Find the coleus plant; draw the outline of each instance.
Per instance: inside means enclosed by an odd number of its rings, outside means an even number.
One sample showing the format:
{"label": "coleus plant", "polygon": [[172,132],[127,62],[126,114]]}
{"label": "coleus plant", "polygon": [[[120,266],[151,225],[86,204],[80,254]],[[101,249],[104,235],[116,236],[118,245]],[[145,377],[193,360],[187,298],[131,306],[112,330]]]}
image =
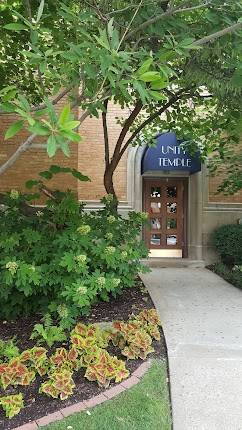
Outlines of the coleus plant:
{"label": "coleus plant", "polygon": [[87,367],[85,374],[86,378],[91,381],[97,381],[98,385],[101,386],[108,387],[111,381],[111,380],[115,380],[116,384],[129,376],[129,371],[126,369],[124,361],[120,360],[116,357],[111,356],[106,350],[100,350],[98,356],[94,359],[92,361]]}
{"label": "coleus plant", "polygon": [[60,398],[60,400],[66,400],[69,396],[73,394],[73,389],[75,386],[72,376],[73,372],[67,369],[63,368],[57,368],[56,370],[49,374],[49,378],[46,382],[42,383],[39,392],[45,394],[54,398]]}
{"label": "coleus plant", "polygon": [[144,309],[144,310],[140,312],[137,316],[134,317],[135,320],[145,322],[147,323],[156,325],[161,326],[161,322],[158,314],[156,310],[157,309]]}
{"label": "coleus plant", "polygon": [[160,334],[159,330],[160,320],[158,315],[155,309],[143,310],[139,315],[133,317],[126,323],[122,321],[115,321],[112,326],[111,333],[113,344],[121,349],[123,355],[130,359],[134,359],[138,358],[145,359],[147,355],[154,351],[152,344],[152,337],[156,340],[160,340]]}
{"label": "coleus plant", "polygon": [[20,360],[22,363],[26,363],[30,365],[33,369],[37,371],[40,376],[44,376],[47,372],[49,367],[49,364],[47,354],[47,349],[46,349],[42,347],[32,347],[34,348],[23,351],[20,356]]}
{"label": "coleus plant", "polygon": [[32,382],[35,377],[35,372],[31,370],[30,370],[21,362],[20,358],[14,358],[8,363],[6,363],[0,364],[0,378],[1,384],[4,390],[5,389],[10,385],[14,386],[19,385],[27,386]]}
{"label": "coleus plant", "polygon": [[6,396],[0,398],[0,404],[4,410],[7,417],[11,419],[13,417],[18,414],[23,407],[24,407],[23,398],[22,394],[20,393],[18,394],[17,394]]}
{"label": "coleus plant", "polygon": [[57,348],[54,354],[50,357],[50,361],[51,365],[58,368],[65,369],[72,371],[74,370],[78,371],[81,366],[80,361],[78,358],[78,350],[73,347],[69,350],[68,350],[64,348]]}
{"label": "coleus plant", "polygon": [[138,315],[134,317],[134,320],[141,323],[145,331],[154,339],[158,341],[160,340],[160,335],[159,326],[161,326],[161,322],[158,314],[156,310],[157,309],[146,309],[142,311],[138,314]]}
{"label": "coleus plant", "polygon": [[101,348],[106,348],[108,345],[110,339],[110,335],[107,331],[103,330],[97,325],[91,324],[85,325],[79,322],[74,329],[71,334],[71,342],[74,346],[76,348],[80,351],[86,351],[90,348],[94,346]]}

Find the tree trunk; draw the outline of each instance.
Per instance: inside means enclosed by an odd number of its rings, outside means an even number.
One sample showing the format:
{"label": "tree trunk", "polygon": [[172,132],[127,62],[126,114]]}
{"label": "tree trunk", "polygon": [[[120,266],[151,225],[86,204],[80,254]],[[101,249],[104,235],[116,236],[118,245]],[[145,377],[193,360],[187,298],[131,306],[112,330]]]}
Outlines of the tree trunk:
{"label": "tree trunk", "polygon": [[114,172],[110,164],[107,166],[106,167],[104,175],[104,183],[105,189],[108,194],[111,194],[115,197],[113,198],[117,198],[116,195],[113,182],[113,176]]}

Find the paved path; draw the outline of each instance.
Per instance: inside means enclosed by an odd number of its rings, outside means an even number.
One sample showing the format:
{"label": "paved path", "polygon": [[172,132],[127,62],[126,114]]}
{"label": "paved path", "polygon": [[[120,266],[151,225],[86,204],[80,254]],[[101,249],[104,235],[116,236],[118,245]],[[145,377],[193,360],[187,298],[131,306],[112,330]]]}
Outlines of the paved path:
{"label": "paved path", "polygon": [[142,275],[143,280],[148,289],[161,316],[167,343],[169,360],[173,416],[174,430],[242,430],[242,291],[233,287],[216,275],[205,269],[177,268],[152,269],[150,274]]}

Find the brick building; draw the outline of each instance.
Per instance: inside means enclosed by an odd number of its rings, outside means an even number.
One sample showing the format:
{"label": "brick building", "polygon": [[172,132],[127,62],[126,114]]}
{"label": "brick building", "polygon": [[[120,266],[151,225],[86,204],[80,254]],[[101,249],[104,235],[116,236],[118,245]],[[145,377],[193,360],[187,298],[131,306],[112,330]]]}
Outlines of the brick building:
{"label": "brick building", "polygon": [[[141,147],[131,147],[121,161],[115,175],[115,188],[120,202],[119,211],[124,214],[131,210],[147,210],[149,214],[151,229],[145,228],[144,237],[151,250],[151,255],[156,256],[187,257],[194,260],[212,261],[215,256],[211,243],[211,232],[220,224],[235,223],[242,217],[242,191],[230,196],[216,193],[217,187],[221,181],[221,177],[217,176],[213,178],[209,177],[206,166],[202,165],[196,171],[192,171],[193,160],[189,161],[189,157],[179,149],[179,144],[172,133],[163,142],[161,154],[152,160],[152,150],[149,155],[145,142]],[[24,190],[24,185],[27,180],[36,178],[38,172],[46,169],[54,164],[76,168],[92,180],[88,183],[82,183],[69,175],[58,175],[50,181],[50,187],[64,189],[72,189],[80,200],[87,202],[87,208],[91,209],[100,207],[99,199],[106,193],[103,184],[104,160],[104,146],[101,119],[87,118],[80,129],[83,140],[82,144],[71,144],[71,155],[68,159],[60,152],[52,159],[48,158],[42,138],[37,139],[29,150],[24,153],[13,165],[10,169],[0,176],[0,193],[11,189]],[[4,141],[3,137],[6,130],[14,119],[12,115],[0,116],[1,121],[0,130],[0,166],[14,153],[18,145],[28,136],[24,131],[8,141]],[[114,105],[109,108],[108,119],[108,127],[110,131],[110,147],[114,146],[120,131],[120,127],[117,123],[115,117],[125,115],[124,111]],[[145,157],[151,158],[153,170],[145,165]]]}

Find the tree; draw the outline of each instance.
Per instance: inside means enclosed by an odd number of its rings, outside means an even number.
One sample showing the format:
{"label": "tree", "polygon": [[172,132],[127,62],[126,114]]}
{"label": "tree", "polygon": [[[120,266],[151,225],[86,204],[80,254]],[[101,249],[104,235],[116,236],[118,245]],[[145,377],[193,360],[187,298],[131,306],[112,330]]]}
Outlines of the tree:
{"label": "tree", "polygon": [[[190,151],[200,149],[203,158],[213,153],[217,154],[215,167],[221,159],[231,164],[231,149],[239,142],[242,120],[241,96],[242,88],[242,6],[240,1],[202,0],[187,1],[183,0],[141,0],[133,4],[128,1],[88,0],[80,1],[28,0],[24,2],[5,0],[0,7],[2,14],[2,40],[0,48],[3,60],[0,64],[0,75],[2,79],[1,98],[1,113],[17,113],[21,118],[7,130],[6,138],[11,137],[25,126],[31,134],[28,139],[21,143],[15,154],[0,167],[0,174],[6,171],[22,153],[30,147],[36,136],[45,136],[49,156],[53,156],[58,149],[69,155],[69,141],[80,141],[77,127],[89,116],[102,116],[105,151],[105,166],[104,183],[106,191],[115,195],[113,176],[122,156],[130,145],[138,145],[145,139],[150,143],[158,130],[174,130],[182,138],[190,142]],[[110,154],[107,112],[111,100],[123,107],[129,108],[130,114],[122,123],[122,129],[113,152]],[[55,112],[55,104],[67,94],[70,101],[58,118]],[[238,189],[238,178],[232,169],[227,188],[236,181]],[[77,106],[81,107],[83,113],[78,119],[73,116],[73,108]]]}

